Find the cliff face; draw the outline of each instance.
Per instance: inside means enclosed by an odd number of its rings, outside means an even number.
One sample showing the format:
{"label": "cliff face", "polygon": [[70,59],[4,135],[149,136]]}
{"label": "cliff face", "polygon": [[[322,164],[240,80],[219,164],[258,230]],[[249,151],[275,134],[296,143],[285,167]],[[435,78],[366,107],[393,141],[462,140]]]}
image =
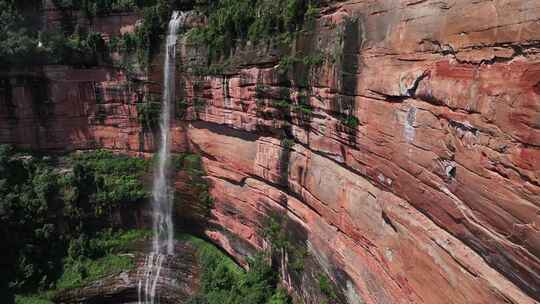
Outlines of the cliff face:
{"label": "cliff face", "polygon": [[[150,82],[145,74],[140,72],[129,73],[120,67],[123,61],[121,55],[116,52],[111,54],[112,62],[101,62],[96,66],[86,67],[82,66],[56,65],[13,67],[0,70],[0,142],[8,143],[27,148],[60,151],[80,150],[103,148],[135,154],[152,152],[154,145],[152,133],[141,126],[137,110],[137,104],[141,104],[145,98],[152,98],[161,91],[159,84]],[[95,17],[91,20],[74,11],[63,12],[54,5],[52,0],[47,0],[42,3],[41,16],[42,22],[41,27],[45,29],[58,29],[67,18],[71,26],[79,25],[84,28],[100,33],[105,40],[126,33],[133,32],[140,17],[136,12],[114,12],[107,15]],[[175,150],[185,150],[183,136],[175,136]]]}
{"label": "cliff face", "polygon": [[[215,204],[205,233],[241,262],[249,252],[268,246],[261,233],[268,215],[276,212],[287,215],[288,223],[295,231],[295,241],[306,245],[310,260],[318,264],[340,288],[340,295],[349,303],[534,303],[540,299],[540,203],[540,5],[535,1],[403,1],[355,1],[331,2],[323,7],[312,30],[300,34],[288,56],[323,55],[322,63],[312,66],[298,64],[283,72],[283,50],[268,44],[238,48],[225,72],[218,76],[195,76],[190,66],[201,61],[205,53],[183,39],[178,60],[185,66],[178,73],[179,98],[203,105],[189,108],[183,119],[174,122],[175,151],[190,149],[202,153]],[[4,76],[4,98],[0,104],[0,141],[35,148],[60,150],[102,147],[131,153],[152,152],[152,132],[143,132],[136,117],[137,81],[129,80],[119,70],[106,67],[80,71],[70,67],[45,67],[35,75],[23,70],[24,77]],[[299,277],[285,275],[286,281],[309,302],[315,302],[314,272],[306,271]],[[297,105],[307,102],[311,111],[277,111],[276,102],[284,98]],[[162,58],[156,58],[148,78],[159,83]],[[46,90],[49,102],[36,108],[33,95]],[[160,90],[147,81],[139,90],[142,94]]]}

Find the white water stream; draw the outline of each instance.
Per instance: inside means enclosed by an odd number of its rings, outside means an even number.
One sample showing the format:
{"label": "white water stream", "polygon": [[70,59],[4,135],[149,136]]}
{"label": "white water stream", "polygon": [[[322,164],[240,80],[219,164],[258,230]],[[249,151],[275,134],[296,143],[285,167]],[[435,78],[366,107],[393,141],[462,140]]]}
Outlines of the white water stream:
{"label": "white water stream", "polygon": [[176,47],[177,33],[185,18],[185,13],[174,11],[168,26],[168,33],[166,41],[166,52],[163,70],[164,75],[163,84],[163,94],[160,118],[160,144],[156,166],[154,170],[152,197],[153,225],[153,233],[152,252],[147,256],[143,267],[138,270],[140,278],[138,285],[138,304],[152,304],[159,303],[159,296],[156,291],[162,267],[166,257],[174,254],[174,230],[172,216],[174,193],[172,189],[169,173],[170,163],[170,130],[171,108],[175,95]]}

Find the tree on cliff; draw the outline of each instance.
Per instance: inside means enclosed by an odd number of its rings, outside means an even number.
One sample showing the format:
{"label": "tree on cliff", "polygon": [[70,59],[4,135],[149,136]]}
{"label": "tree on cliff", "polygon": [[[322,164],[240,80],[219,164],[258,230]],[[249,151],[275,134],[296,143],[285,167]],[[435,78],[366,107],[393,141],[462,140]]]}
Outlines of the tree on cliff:
{"label": "tree on cliff", "polygon": [[0,0],[0,64],[9,64],[17,62],[21,62],[29,58],[37,47],[36,38],[31,36],[29,32],[24,25],[24,19],[20,14],[16,8],[13,0]]}

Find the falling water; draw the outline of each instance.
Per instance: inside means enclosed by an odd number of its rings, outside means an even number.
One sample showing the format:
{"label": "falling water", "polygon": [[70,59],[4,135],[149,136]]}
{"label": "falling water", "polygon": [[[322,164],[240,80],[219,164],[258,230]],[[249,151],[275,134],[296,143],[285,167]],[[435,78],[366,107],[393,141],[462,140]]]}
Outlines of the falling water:
{"label": "falling water", "polygon": [[172,15],[168,28],[168,33],[166,43],[166,54],[164,64],[163,99],[160,117],[160,144],[153,182],[152,200],[153,216],[153,233],[152,252],[146,257],[143,268],[139,269],[139,273],[141,278],[138,285],[138,300],[139,304],[150,304],[159,303],[159,297],[156,297],[156,288],[162,267],[162,265],[167,255],[173,255],[173,240],[174,232],[172,218],[173,192],[171,190],[170,179],[168,175],[168,171],[170,159],[170,124],[171,104],[175,95],[175,65],[177,32],[185,17],[185,13],[175,11]]}
{"label": "falling water", "polygon": [[172,208],[173,193],[170,189],[170,181],[167,175],[167,170],[170,160],[170,124],[171,104],[175,94],[175,63],[177,32],[183,15],[175,11],[170,19],[166,48],[166,55],[164,63],[164,67],[163,100],[160,119],[160,145],[157,164],[155,171],[153,183],[153,230],[154,234],[153,243],[153,252],[173,254],[173,227],[171,214]]}

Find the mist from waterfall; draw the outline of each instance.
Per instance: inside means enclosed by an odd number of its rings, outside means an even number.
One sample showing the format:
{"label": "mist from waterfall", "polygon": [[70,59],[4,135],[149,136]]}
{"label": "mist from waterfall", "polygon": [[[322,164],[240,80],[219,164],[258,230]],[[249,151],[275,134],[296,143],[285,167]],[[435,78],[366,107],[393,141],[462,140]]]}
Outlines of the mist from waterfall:
{"label": "mist from waterfall", "polygon": [[139,271],[141,278],[138,285],[138,304],[150,304],[159,303],[159,297],[156,293],[156,289],[164,261],[166,257],[174,254],[174,230],[172,216],[174,193],[172,189],[169,171],[170,165],[170,130],[171,108],[175,95],[176,46],[177,38],[177,33],[185,18],[185,13],[175,11],[172,15],[168,27],[168,33],[166,41],[166,51],[163,69],[163,94],[160,118],[160,144],[153,178],[152,201],[153,223],[153,231],[152,252],[146,257],[144,265]]}

